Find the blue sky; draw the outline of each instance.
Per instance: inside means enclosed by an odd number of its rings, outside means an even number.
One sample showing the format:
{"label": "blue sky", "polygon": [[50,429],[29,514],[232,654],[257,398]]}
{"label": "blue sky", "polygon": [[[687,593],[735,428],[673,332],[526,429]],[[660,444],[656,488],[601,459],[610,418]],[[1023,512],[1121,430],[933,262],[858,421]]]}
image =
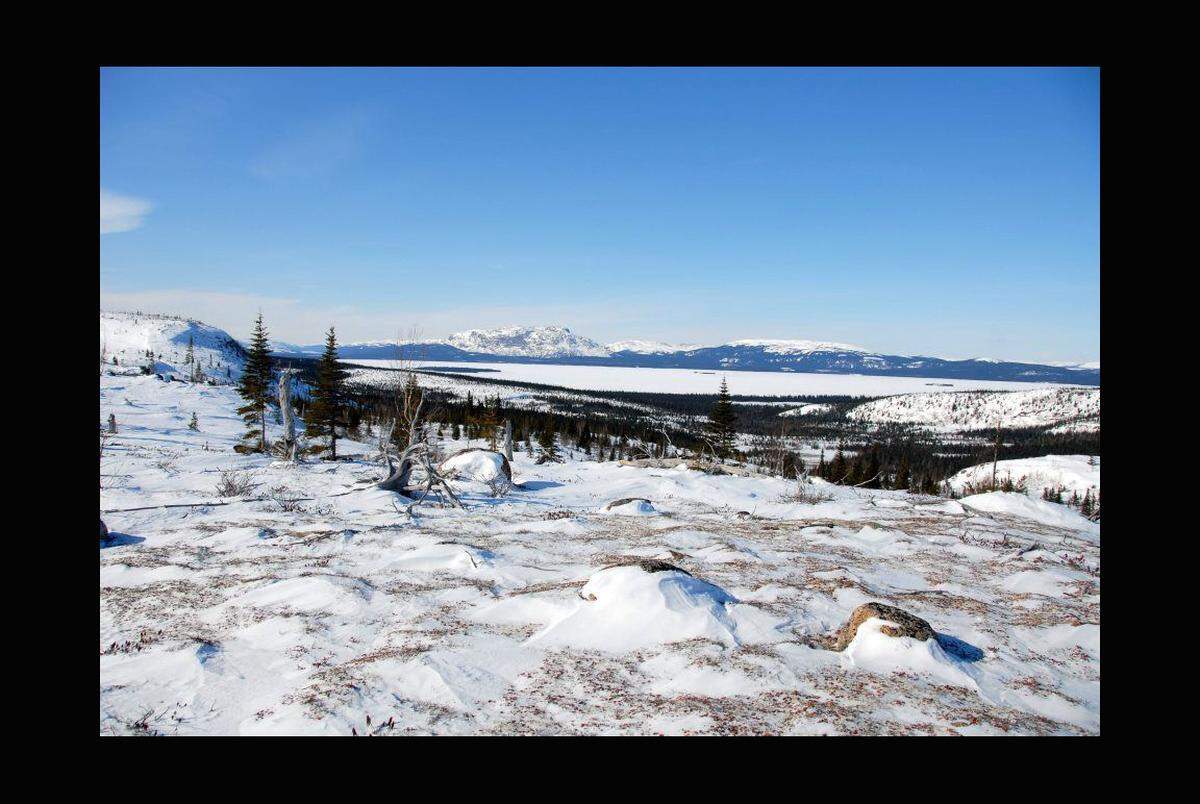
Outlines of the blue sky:
{"label": "blue sky", "polygon": [[344,341],[395,337],[417,329],[425,337],[505,324],[561,324],[601,342],[631,337],[706,344],[741,338],[810,338],[854,343],[888,353],[1070,361],[1099,359],[1099,72],[1089,69],[431,69],[107,69],[100,72],[101,305],[192,315],[243,337],[260,308],[274,337],[314,343],[332,322]]}

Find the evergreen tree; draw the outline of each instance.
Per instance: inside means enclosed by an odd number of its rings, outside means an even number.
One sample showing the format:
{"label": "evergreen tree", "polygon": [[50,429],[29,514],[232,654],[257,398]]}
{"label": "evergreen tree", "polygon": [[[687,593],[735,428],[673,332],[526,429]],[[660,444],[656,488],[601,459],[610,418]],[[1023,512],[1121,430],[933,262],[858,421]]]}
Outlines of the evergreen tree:
{"label": "evergreen tree", "polygon": [[910,485],[911,473],[909,459],[907,454],[902,454],[899,460],[898,466],[893,481],[893,488],[900,490],[908,490]]}
{"label": "evergreen tree", "polygon": [[191,430],[195,431],[199,430],[197,414],[194,410],[188,426]]}
{"label": "evergreen tree", "polygon": [[256,320],[252,334],[249,352],[237,390],[245,402],[237,411],[247,425],[247,431],[242,438],[249,444],[239,445],[243,451],[267,452],[266,427],[266,410],[270,400],[271,364],[268,336],[260,313]]}
{"label": "evergreen tree", "polygon": [[712,441],[718,457],[723,460],[732,456],[734,452],[736,433],[735,429],[736,421],[736,414],[724,377],[720,386],[716,401],[709,415],[706,429]]}
{"label": "evergreen tree", "polygon": [[849,468],[843,450],[842,445],[839,443],[833,459],[828,466],[828,473],[825,478],[836,484],[846,480],[849,473]]}
{"label": "evergreen tree", "polygon": [[328,436],[330,447],[330,458],[336,460],[337,428],[343,425],[344,384],[347,373],[338,364],[335,328],[331,327],[328,332],[324,351],[318,363],[316,382],[310,393],[310,399],[306,415],[306,435],[318,438]]}
{"label": "evergreen tree", "polygon": [[[194,343],[193,337],[189,332],[189,336],[187,350],[185,355],[184,364],[194,366],[195,362]],[[194,369],[192,373],[194,377]]]}
{"label": "evergreen tree", "polygon": [[538,437],[538,445],[541,451],[539,462],[561,462],[561,457],[559,453],[555,436],[556,435],[552,424],[548,422],[541,430]]}

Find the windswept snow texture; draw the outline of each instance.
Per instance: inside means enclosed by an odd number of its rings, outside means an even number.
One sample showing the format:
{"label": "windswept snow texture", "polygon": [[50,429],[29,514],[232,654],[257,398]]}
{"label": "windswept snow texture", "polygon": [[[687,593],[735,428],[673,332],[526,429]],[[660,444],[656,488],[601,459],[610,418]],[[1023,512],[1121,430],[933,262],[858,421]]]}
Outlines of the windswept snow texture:
{"label": "windswept snow texture", "polygon": [[1047,427],[1066,423],[1093,422],[1098,431],[1100,415],[1100,389],[1071,387],[995,393],[985,392],[910,394],[869,401],[851,410],[846,416],[857,421],[880,424],[895,423],[919,426],[935,431],[953,431],[994,428],[1018,428]]}
{"label": "windswept snow texture", "polygon": [[[646,469],[583,461],[568,449],[567,462],[538,466],[520,452],[512,463],[518,486],[500,498],[473,481],[453,481],[466,510],[419,506],[410,520],[399,496],[373,487],[384,474],[370,443],[339,442],[340,461],[292,465],[231,451],[241,429],[234,388],[105,375],[100,378],[100,420],[115,413],[119,432],[106,441],[100,465],[100,508],[113,537],[99,549],[99,733],[104,734],[1095,734],[1100,732],[1100,550],[1097,531],[1022,509],[1011,501],[952,500],[823,485],[831,500],[811,505],[787,500],[795,485],[781,479],[705,475],[685,468]],[[935,643],[888,642],[868,629],[847,654],[818,648],[814,637],[833,633],[857,606],[874,599],[925,618],[939,634]],[[241,498],[216,495],[222,469],[251,473],[252,488]],[[628,498],[652,499],[655,516],[620,516],[601,510],[607,502]],[[616,566],[644,559],[662,560],[689,573]],[[444,444],[447,453],[469,445],[461,440]],[[200,431],[186,426],[195,410]]]}
{"label": "windswept snow texture", "polygon": [[475,329],[457,333],[446,339],[447,343],[466,352],[541,358],[570,357],[579,356],[608,357],[609,351],[595,341],[576,335],[565,327],[552,326],[548,327],[512,327],[489,330]]}
{"label": "windswept snow texture", "polygon": [[[1100,491],[1100,457],[1084,455],[1048,455],[1035,458],[1003,460],[996,462],[994,475],[999,483],[1008,478],[1015,483],[1022,482],[1028,495],[1040,498],[1045,489],[1063,489],[1064,495],[1068,497],[1075,491],[1081,500],[1089,490],[1095,497]],[[992,482],[993,464],[989,462],[964,469],[947,480],[953,490],[961,492],[968,483],[978,486]]]}
{"label": "windswept snow texture", "polygon": [[[244,348],[226,332],[198,321],[163,315],[99,311],[99,337],[102,362],[111,368],[140,368],[147,364],[146,350],[152,350],[156,358],[156,371],[190,375],[189,367],[183,366],[190,336],[193,342],[193,350],[201,370],[208,376],[221,381],[239,378],[246,355]],[[115,357],[118,365],[112,365]]]}

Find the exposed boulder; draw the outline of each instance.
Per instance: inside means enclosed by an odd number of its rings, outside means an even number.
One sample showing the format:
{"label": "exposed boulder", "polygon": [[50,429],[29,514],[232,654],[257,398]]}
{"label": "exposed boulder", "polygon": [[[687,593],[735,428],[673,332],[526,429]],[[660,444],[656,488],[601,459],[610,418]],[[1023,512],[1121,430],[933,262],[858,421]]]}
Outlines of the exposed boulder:
{"label": "exposed boulder", "polygon": [[935,633],[928,622],[899,608],[877,602],[871,602],[859,606],[853,611],[845,624],[826,640],[831,650],[842,651],[851,643],[858,631],[860,624],[872,618],[877,618],[886,622],[879,632],[892,637],[910,637],[919,641],[924,641],[935,638]]}
{"label": "exposed boulder", "polygon": [[[653,507],[651,501],[645,498],[623,498],[606,503],[602,510],[608,511],[625,506],[638,503],[643,503],[647,506]],[[633,507],[642,507],[640,506],[630,506]]]}
{"label": "exposed boulder", "polygon": [[108,529],[102,519],[100,519],[100,531],[99,540],[104,541],[108,539],[109,535]]}

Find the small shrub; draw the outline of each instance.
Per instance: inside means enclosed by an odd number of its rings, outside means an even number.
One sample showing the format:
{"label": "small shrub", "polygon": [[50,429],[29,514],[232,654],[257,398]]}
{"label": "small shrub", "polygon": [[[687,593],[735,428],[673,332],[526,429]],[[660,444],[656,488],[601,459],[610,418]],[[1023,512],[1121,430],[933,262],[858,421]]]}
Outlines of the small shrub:
{"label": "small shrub", "polygon": [[249,472],[241,472],[232,469],[220,471],[219,478],[215,491],[218,497],[243,497],[259,485],[253,482],[253,474]]}
{"label": "small shrub", "polygon": [[292,489],[283,485],[278,485],[270,488],[267,493],[267,497],[275,504],[279,511],[292,513],[303,512],[304,508],[296,497],[297,493]]}

